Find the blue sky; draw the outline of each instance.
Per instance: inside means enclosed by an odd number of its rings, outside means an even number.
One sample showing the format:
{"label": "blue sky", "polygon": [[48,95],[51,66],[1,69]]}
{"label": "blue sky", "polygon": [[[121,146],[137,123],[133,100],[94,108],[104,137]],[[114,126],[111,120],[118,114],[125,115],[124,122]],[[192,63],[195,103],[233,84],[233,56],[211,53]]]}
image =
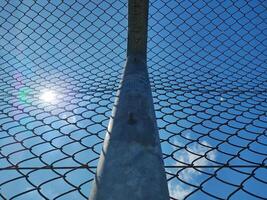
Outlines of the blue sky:
{"label": "blue sky", "polygon": [[[0,168],[18,164],[22,167],[51,165],[58,166],[79,166],[83,164],[96,167],[98,157],[124,64],[126,55],[127,23],[127,1],[67,1],[63,3],[59,1],[15,1],[1,1],[0,6],[0,157]],[[266,2],[262,1],[174,1],[150,0],[148,42],[148,64],[164,160],[166,166],[179,166],[188,164],[201,165],[241,165],[266,164],[267,126],[267,98],[266,37]],[[171,196],[180,200],[188,195],[188,199],[225,199],[231,195],[231,199],[254,199],[267,198],[266,187],[267,169],[263,168],[166,168]],[[89,169],[25,170],[0,170],[0,199],[55,199],[87,199],[95,168]],[[52,103],[41,97],[48,91],[53,91],[54,97]]]}

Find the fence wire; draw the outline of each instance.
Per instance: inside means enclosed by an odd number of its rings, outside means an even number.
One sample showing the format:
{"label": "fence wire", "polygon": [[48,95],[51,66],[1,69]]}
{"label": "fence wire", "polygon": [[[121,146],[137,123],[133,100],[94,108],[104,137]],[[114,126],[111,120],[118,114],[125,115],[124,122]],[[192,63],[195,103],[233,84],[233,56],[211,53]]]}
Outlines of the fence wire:
{"label": "fence wire", "polygon": [[[1,0],[0,7],[0,199],[6,200],[57,199],[87,199],[101,149],[116,92],[118,88],[126,56],[127,22],[127,1],[119,0],[91,1],[75,0],[61,1]],[[267,199],[267,99],[266,30],[266,1],[198,1],[150,0],[148,36],[148,65],[167,178],[171,199]]]}

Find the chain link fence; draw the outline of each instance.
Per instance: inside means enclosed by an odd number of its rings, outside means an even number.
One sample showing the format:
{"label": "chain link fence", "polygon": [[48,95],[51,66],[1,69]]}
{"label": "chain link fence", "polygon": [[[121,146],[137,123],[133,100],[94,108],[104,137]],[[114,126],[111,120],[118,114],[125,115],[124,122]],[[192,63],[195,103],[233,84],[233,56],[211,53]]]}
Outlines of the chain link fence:
{"label": "chain link fence", "polygon": [[[0,6],[0,200],[58,199],[84,199],[88,198],[115,96],[118,88],[126,56],[127,26],[127,1],[119,0],[101,1],[97,0],[35,1],[1,0]],[[267,174],[267,99],[266,30],[266,1],[199,1],[151,0],[149,11],[148,44],[148,65],[167,178],[171,199],[267,199]]]}

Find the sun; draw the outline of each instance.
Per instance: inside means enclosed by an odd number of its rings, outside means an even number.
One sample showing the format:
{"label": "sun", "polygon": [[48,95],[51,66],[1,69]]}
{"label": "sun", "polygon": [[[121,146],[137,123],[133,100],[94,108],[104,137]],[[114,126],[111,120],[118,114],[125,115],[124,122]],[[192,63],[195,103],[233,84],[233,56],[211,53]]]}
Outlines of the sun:
{"label": "sun", "polygon": [[57,97],[57,93],[53,90],[46,90],[42,91],[39,98],[41,98],[39,99],[47,103],[56,103],[57,98],[55,97]]}

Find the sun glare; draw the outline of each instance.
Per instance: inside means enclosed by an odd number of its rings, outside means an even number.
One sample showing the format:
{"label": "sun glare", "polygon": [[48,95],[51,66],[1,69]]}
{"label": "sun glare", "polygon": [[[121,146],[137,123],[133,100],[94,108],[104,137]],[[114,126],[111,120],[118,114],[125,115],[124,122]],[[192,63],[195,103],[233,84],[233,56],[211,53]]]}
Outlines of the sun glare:
{"label": "sun glare", "polygon": [[47,91],[43,91],[40,96],[40,100],[41,100],[48,103],[55,103],[56,101],[56,97],[57,95],[55,91],[51,90],[45,90]]}

